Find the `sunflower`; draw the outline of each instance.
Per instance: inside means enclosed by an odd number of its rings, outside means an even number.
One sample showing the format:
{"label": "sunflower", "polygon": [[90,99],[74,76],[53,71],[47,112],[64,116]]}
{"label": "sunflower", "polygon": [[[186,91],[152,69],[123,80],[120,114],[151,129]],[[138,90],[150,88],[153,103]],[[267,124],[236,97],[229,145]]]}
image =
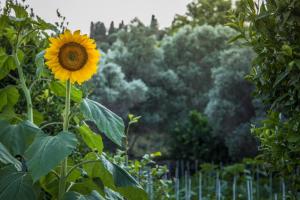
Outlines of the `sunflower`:
{"label": "sunflower", "polygon": [[86,35],[80,35],[80,31],[76,31],[72,33],[68,30],[67,30],[56,38],[50,38],[50,47],[46,49],[45,56],[46,60],[46,64],[51,70],[54,74],[55,78],[63,81],[70,80],[72,84],[76,82],[79,84],[90,79],[92,75],[96,73],[97,69],[97,65],[100,58],[100,54],[96,47],[95,41],[91,39]]}

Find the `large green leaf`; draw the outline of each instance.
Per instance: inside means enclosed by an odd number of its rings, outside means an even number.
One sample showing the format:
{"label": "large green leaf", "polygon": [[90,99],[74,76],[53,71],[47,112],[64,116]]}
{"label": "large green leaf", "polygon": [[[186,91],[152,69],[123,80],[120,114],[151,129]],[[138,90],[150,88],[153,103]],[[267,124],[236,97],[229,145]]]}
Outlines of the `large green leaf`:
{"label": "large green leaf", "polygon": [[96,191],[91,191],[93,192],[89,195],[83,195],[79,193],[75,192],[67,192],[64,197],[64,200],[105,200],[105,198],[104,198]]}
{"label": "large green leaf", "polygon": [[84,164],[84,168],[90,177],[100,177],[104,185],[110,188],[119,193],[124,197],[129,200],[143,200],[148,198],[146,193],[135,179],[127,172],[116,164],[112,163],[103,156],[97,156],[94,152],[86,155],[85,159],[90,160],[99,160],[99,162]]}
{"label": "large green leaf", "polygon": [[[61,97],[65,97],[66,93],[66,87],[65,83],[60,82],[56,81],[52,81],[50,84],[50,88],[56,95]],[[72,85],[71,92],[71,100],[75,101],[76,102],[81,102],[82,98],[82,91],[74,86],[75,85]]]}
{"label": "large green leaf", "polygon": [[106,135],[112,141],[120,146],[122,146],[122,142],[124,137],[125,137],[124,132],[124,128],[125,130],[123,119],[118,116],[114,113],[102,105],[96,102],[89,99],[85,98],[82,102],[80,106],[81,111],[86,119],[93,121],[96,125],[98,129]]}
{"label": "large green leaf", "polygon": [[13,164],[18,171],[21,171],[22,170],[22,166],[20,162],[9,153],[5,146],[1,143],[0,144],[0,162],[6,164]]}
{"label": "large green leaf", "polygon": [[28,146],[30,145],[34,138],[37,133],[41,133],[41,130],[36,126],[32,123],[28,121],[24,121],[18,124],[10,124],[9,122],[0,120],[0,142],[11,152],[13,156],[20,155],[24,155],[24,153]]}
{"label": "large green leaf", "polygon": [[27,150],[25,155],[29,159],[27,163],[29,169],[32,173],[32,178],[33,176],[34,181],[38,180],[40,177],[45,175],[58,165],[62,160],[72,153],[72,151],[76,148],[77,140],[74,134],[69,132],[61,132],[54,136],[50,136],[43,134],[38,134],[31,146]]}
{"label": "large green leaf", "polygon": [[88,126],[89,125],[84,124],[78,128],[78,131],[81,136],[88,147],[92,149],[90,150],[94,150],[96,149],[100,155],[102,153],[103,147],[102,137],[99,135],[93,132]]}
{"label": "large green leaf", "polygon": [[18,89],[14,86],[9,85],[2,89],[0,89],[0,112],[6,106],[12,107],[17,103],[19,98],[19,94]]}
{"label": "large green leaf", "polygon": [[19,172],[14,169],[15,168],[11,166],[7,166],[5,167],[0,169],[0,199],[7,200],[33,200],[37,199],[34,188],[33,187],[33,183],[31,177],[28,173],[24,172]]}

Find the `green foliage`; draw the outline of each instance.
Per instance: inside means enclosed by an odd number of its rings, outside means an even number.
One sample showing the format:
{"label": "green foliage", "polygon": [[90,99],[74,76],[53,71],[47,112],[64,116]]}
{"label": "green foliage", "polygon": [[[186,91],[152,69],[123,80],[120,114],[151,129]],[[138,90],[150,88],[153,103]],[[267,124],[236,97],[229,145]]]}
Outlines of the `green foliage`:
{"label": "green foliage", "polygon": [[202,162],[218,161],[225,160],[227,155],[227,150],[224,144],[221,139],[212,135],[212,129],[208,122],[207,118],[201,114],[193,110],[189,115],[188,120],[177,125],[173,132],[170,136],[171,140],[171,152],[174,158],[184,160],[198,160]]}
{"label": "green foliage", "polygon": [[[61,97],[65,97],[66,96],[65,92],[66,88],[66,85],[67,84],[56,81],[51,81],[49,87],[52,92],[56,95]],[[71,94],[71,100],[72,100],[78,103],[81,102],[82,98],[82,94],[83,95],[81,90],[76,88],[76,87],[72,85]]]}
{"label": "green foliage", "polygon": [[87,161],[90,160],[99,160],[99,162],[95,162],[88,164],[83,165],[83,169],[89,174],[90,178],[101,178],[102,182],[105,186],[110,188],[119,193],[123,196],[129,199],[142,199],[140,200],[146,199],[146,195],[141,187],[131,175],[116,164],[112,163],[103,156],[92,153],[86,155],[84,159]]}
{"label": "green foliage", "polygon": [[0,105],[0,111],[1,111],[6,108],[10,108],[14,107],[14,105],[18,102],[19,96],[19,92],[17,88],[13,86],[6,86],[5,88],[1,89],[0,90],[0,98],[1,102]]}
{"label": "green foliage", "polygon": [[87,120],[90,120],[94,122],[97,126],[100,131],[104,133],[107,137],[120,146],[122,146],[123,137],[125,137],[124,132],[125,129],[124,124],[122,118],[121,118],[114,113],[112,112],[102,105],[94,101],[90,100],[86,98],[82,102],[80,106],[81,111]]}
{"label": "green foliage", "polygon": [[[248,156],[254,156],[257,151],[257,145],[254,138],[250,135],[250,125],[246,126],[242,129],[241,124],[249,122],[255,115],[255,106],[251,94],[253,91],[253,85],[249,82],[245,80],[245,76],[249,73],[252,57],[253,59],[253,52],[249,49],[240,49],[235,47],[223,51],[219,57],[219,65],[212,70],[213,87],[209,90],[209,100],[207,106],[206,104],[205,113],[213,126],[214,135],[224,138],[226,145],[229,150],[230,157],[234,160],[238,160]],[[246,148],[242,152],[241,148]]]}
{"label": "green foliage", "polygon": [[260,158],[268,163],[272,164],[272,170],[280,173],[285,176],[289,176],[296,169],[299,164],[298,157],[300,149],[299,144],[300,139],[299,130],[299,117],[297,114],[294,118],[285,119],[281,114],[274,112],[270,112],[266,119],[262,121],[262,125],[259,127],[253,127],[252,132],[260,139],[261,149],[263,153]]}
{"label": "green foliage", "polygon": [[179,30],[177,29],[188,24],[193,26],[206,24],[213,25],[221,24],[222,25],[226,24],[228,21],[226,14],[232,7],[232,1],[228,0],[195,0],[187,5],[187,12],[183,15],[176,15],[172,23],[171,29],[172,31]]}
{"label": "green foliage", "polygon": [[[151,26],[145,26],[136,19],[127,28],[114,33],[115,41],[105,51],[100,71],[89,85],[92,91],[91,98],[106,105],[112,110],[124,117],[129,113],[139,113],[143,115],[140,126],[134,129],[137,134],[131,134],[132,141],[144,134],[155,132],[162,134],[172,131],[177,122],[184,121],[192,109],[203,113],[206,112],[213,123],[214,133],[225,144],[230,142],[223,136],[225,132],[229,140],[233,135],[233,131],[243,123],[250,121],[255,114],[255,108],[250,95],[253,86],[243,79],[248,72],[253,53],[250,49],[244,50],[239,49],[239,43],[228,44],[228,40],[237,33],[233,29],[220,25],[213,26],[209,25],[195,26],[186,25],[178,29],[174,34],[160,38],[151,30]],[[240,138],[248,137],[249,131],[245,130]],[[255,150],[256,145],[251,141],[246,145],[253,145]],[[240,159],[243,155],[234,154],[241,157],[231,159]],[[244,155],[254,155],[246,153]]]}
{"label": "green foliage", "polygon": [[145,154],[141,159],[137,160],[128,160],[128,164],[126,161],[126,154],[122,151],[118,151],[116,155],[110,157],[111,160],[121,166],[125,165],[125,168],[139,180],[143,188],[146,188],[148,194],[148,198],[159,199],[170,199],[172,190],[172,181],[162,178],[164,176],[169,172],[167,166],[163,165],[160,165],[155,162],[155,159],[163,155],[159,152],[155,152],[150,154]]}
{"label": "green foliage", "polygon": [[32,123],[28,121],[24,121],[18,124],[10,124],[9,122],[5,121],[0,121],[0,131],[1,143],[6,146],[7,149],[11,152],[13,156],[24,156],[25,151],[29,146],[37,134],[41,133],[41,130],[36,126]]}
{"label": "green foliage", "polygon": [[102,138],[101,136],[96,134],[90,129],[88,125],[84,124],[78,128],[78,131],[82,138],[86,144],[92,151],[96,150],[99,152],[97,153],[102,153],[103,147]]}
{"label": "green foliage", "polygon": [[69,192],[65,194],[64,199],[67,200],[72,200],[76,199],[85,200],[106,200],[96,191],[91,191],[93,192],[89,195],[83,195],[79,193],[75,192]]}
{"label": "green foliage", "polygon": [[231,17],[233,21],[227,25],[237,30],[239,34],[233,39],[240,39],[247,45],[252,46],[256,53],[251,72],[248,77],[256,86],[255,94],[262,99],[265,104],[269,109],[267,118],[260,123],[262,124],[251,129],[259,139],[261,144],[261,154],[259,158],[269,164],[270,169],[276,173],[280,173],[292,182],[293,195],[296,196],[296,190],[299,190],[299,184],[294,184],[300,180],[291,174],[291,171],[295,171],[298,165],[297,160],[299,160],[298,126],[299,116],[299,80],[297,77],[299,73],[300,26],[299,17],[300,2],[295,0],[266,1],[259,4],[252,0],[248,1],[244,0],[240,12],[232,13]]}
{"label": "green foliage", "polygon": [[121,66],[113,63],[103,63],[98,74],[94,77],[92,83],[91,81],[90,86],[93,90],[91,97],[94,101],[101,102],[106,105],[112,110],[118,112],[121,116],[125,117],[131,108],[132,109],[136,105],[144,102],[147,98],[146,93],[147,95],[148,88],[142,80],[138,79],[130,81],[126,80],[124,72],[121,70]]}
{"label": "green foliage", "polygon": [[0,56],[1,60],[0,67],[1,65],[0,70],[0,80],[7,76],[11,70],[15,70],[16,68],[16,67],[13,57],[11,55],[7,55],[5,52],[5,50],[1,48],[0,51]]}
{"label": "green foliage", "polygon": [[0,198],[2,199],[13,200],[11,199],[20,200],[30,200],[37,199],[37,195],[33,187],[33,184],[32,179],[29,173],[21,171],[15,171],[17,170],[10,166],[7,166],[0,169]]}
{"label": "green foliage", "polygon": [[12,164],[14,165],[16,169],[20,171],[22,168],[20,167],[22,167],[20,162],[14,157],[13,157],[2,143],[0,143],[0,162],[4,164]]}
{"label": "green foliage", "polygon": [[[9,200],[16,199],[63,199],[63,195],[69,191],[64,198],[103,199],[113,199],[118,196],[122,199],[146,199],[146,193],[133,176],[119,166],[107,160],[102,152],[103,148],[102,137],[93,132],[85,123],[85,119],[94,121],[101,132],[113,137],[109,138],[121,146],[124,135],[124,124],[121,118],[100,104],[83,97],[87,95],[80,87],[55,81],[53,76],[45,66],[44,55],[44,50],[48,45],[49,34],[56,36],[64,27],[65,18],[58,14],[63,21],[56,26],[49,24],[33,14],[28,13],[28,6],[12,1],[7,1],[1,11],[0,22],[0,39],[1,45],[0,56],[0,76],[1,80],[0,97],[0,130],[0,198]],[[96,162],[102,170],[97,174],[97,168],[93,171],[89,170],[88,165],[91,165]],[[62,116],[64,120],[63,132],[60,123]],[[72,102],[68,101],[68,94],[71,89],[70,97]],[[63,102],[66,97],[65,109]],[[77,140],[78,136],[81,136],[81,140]],[[94,157],[87,156],[94,153]],[[78,135],[72,134],[76,131]],[[35,87],[38,82],[39,87]]]}
{"label": "green foliage", "polygon": [[253,1],[243,1],[244,8],[241,12],[237,13],[232,23],[227,24],[238,31],[245,44],[252,46],[254,50],[257,54],[253,62],[253,67],[248,77],[255,85],[257,89],[256,94],[263,99],[266,104],[270,105],[272,109],[282,112],[291,117],[295,111],[299,111],[298,104],[299,81],[296,75],[299,73],[299,50],[300,32],[299,13],[300,5],[299,1],[279,0],[281,1],[269,1],[260,5],[255,4]]}
{"label": "green foliage", "polygon": [[74,134],[67,132],[61,132],[54,136],[48,136],[44,134],[37,135],[35,139],[29,147],[26,152],[26,157],[29,158],[27,164],[29,169],[32,173],[33,180],[36,181],[48,173],[54,168],[65,158],[72,153],[72,151],[76,148],[77,140]]}

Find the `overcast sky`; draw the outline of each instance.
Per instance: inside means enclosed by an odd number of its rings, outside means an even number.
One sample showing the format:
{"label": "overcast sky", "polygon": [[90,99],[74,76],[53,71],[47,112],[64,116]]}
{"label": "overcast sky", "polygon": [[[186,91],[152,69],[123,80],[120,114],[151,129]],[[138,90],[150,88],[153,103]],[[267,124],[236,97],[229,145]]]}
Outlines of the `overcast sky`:
{"label": "overcast sky", "polygon": [[101,21],[105,23],[108,28],[111,21],[114,21],[116,26],[123,18],[125,24],[129,22],[135,17],[137,17],[146,24],[150,24],[151,15],[155,14],[159,22],[160,27],[165,27],[170,25],[175,14],[184,14],[186,10],[186,5],[193,0],[27,0],[27,3],[34,9],[35,13],[47,21],[52,22],[57,21],[56,10],[58,8],[62,15],[66,16],[68,22],[70,22],[69,27],[72,30],[80,29],[85,33],[89,33],[90,21]]}

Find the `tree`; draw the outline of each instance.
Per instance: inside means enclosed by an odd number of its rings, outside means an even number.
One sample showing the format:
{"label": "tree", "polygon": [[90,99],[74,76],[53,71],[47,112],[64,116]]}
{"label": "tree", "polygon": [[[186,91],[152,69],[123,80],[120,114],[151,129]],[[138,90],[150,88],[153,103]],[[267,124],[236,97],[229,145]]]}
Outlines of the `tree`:
{"label": "tree", "polygon": [[300,147],[299,142],[299,125],[298,127],[300,106],[299,95],[299,89],[300,81],[298,77],[300,72],[299,56],[300,42],[300,23],[299,18],[300,2],[296,0],[263,1],[259,6],[255,1],[242,0],[242,12],[231,13],[232,21],[229,25],[233,28],[237,30],[239,34],[234,39],[241,39],[247,45],[252,46],[256,53],[256,57],[253,61],[252,69],[248,79],[252,81],[256,87],[255,95],[261,99],[269,109],[267,118],[263,120],[261,125],[252,130],[259,139],[261,144],[262,153],[261,157],[263,161],[270,164],[270,169],[293,181],[292,189],[294,189],[293,194],[295,198],[299,185],[295,184],[299,179],[294,176],[293,171],[298,169],[299,151]]}
{"label": "tree", "polygon": [[218,66],[212,70],[213,86],[209,92],[209,101],[206,107],[205,112],[210,120],[210,121],[214,123],[214,128],[215,134],[221,134],[227,136],[240,124],[247,122],[255,115],[255,111],[252,100],[251,94],[253,90],[253,85],[244,79],[245,75],[249,73],[253,52],[249,49],[232,48],[222,52],[219,57],[220,62]]}
{"label": "tree", "polygon": [[104,23],[99,21],[95,23],[91,22],[90,31],[90,37],[95,39],[97,43],[98,42],[104,42],[106,39],[106,28]]}
{"label": "tree", "polygon": [[235,34],[232,29],[219,25],[215,27],[207,25],[193,27],[189,26],[185,26],[179,29],[178,32],[171,36],[165,37],[162,43],[162,47],[164,54],[164,65],[175,72],[183,83],[183,88],[179,91],[183,91],[183,94],[176,94],[184,96],[184,102],[180,102],[186,106],[186,111],[196,109],[203,112],[208,100],[208,93],[212,85],[211,70],[218,65],[218,56],[220,52],[229,47],[226,42],[231,37]]}
{"label": "tree", "polygon": [[[205,114],[208,116],[210,123],[214,124],[213,129],[214,135],[217,135],[223,138],[226,143],[231,155],[231,159],[238,160],[246,156],[252,155],[257,151],[240,151],[242,148],[257,149],[256,142],[251,135],[249,125],[239,129],[243,123],[248,123],[255,115],[255,108],[253,104],[253,99],[251,95],[254,86],[244,78],[246,74],[248,74],[253,56],[253,52],[249,49],[242,49],[235,47],[223,51],[219,56],[219,65],[212,70],[213,85],[209,92],[209,100],[205,109]],[[243,145],[238,146],[238,142],[243,142]],[[233,149],[233,141],[236,142]],[[245,138],[253,138],[248,140],[243,139]]]}
{"label": "tree", "polygon": [[119,114],[125,118],[130,111],[131,108],[138,104],[144,102],[147,98],[146,94],[148,90],[148,88],[142,80],[138,79],[133,80],[129,82],[125,80],[125,76],[122,71],[120,66],[114,63],[104,63],[101,65],[101,69],[90,84],[90,87],[93,88],[92,98],[97,101],[105,104],[111,109]]}
{"label": "tree", "polygon": [[191,111],[187,119],[179,124],[177,124],[170,137],[171,139],[171,156],[174,158],[184,160],[198,160],[201,162],[212,162],[210,161],[218,162],[223,161],[227,159],[227,151],[225,146],[223,142],[217,137],[212,135],[212,129],[208,122],[207,118],[202,114],[195,111]]}
{"label": "tree", "polygon": [[108,35],[110,35],[116,32],[116,30],[114,26],[114,22],[112,21],[110,24],[109,30],[108,31]]}
{"label": "tree", "polygon": [[123,20],[119,23],[118,30],[124,29],[122,28],[125,28],[124,21]]}
{"label": "tree", "polygon": [[226,15],[227,12],[231,9],[232,5],[231,1],[229,0],[197,0],[192,2],[187,5],[187,11],[185,15],[176,15],[172,23],[171,31],[172,30],[176,30],[181,27],[188,24],[193,26],[206,24],[213,25],[221,24],[222,25],[226,24],[228,21]]}
{"label": "tree", "polygon": [[150,28],[153,32],[154,33],[158,32],[159,28],[158,20],[156,19],[155,15],[152,15],[151,17]]}
{"label": "tree", "polygon": [[151,35],[149,28],[144,26],[138,19],[134,19],[129,27],[131,29],[128,31],[122,30],[117,33],[117,38],[116,42],[112,45],[108,53],[107,57],[108,61],[110,61],[122,66],[122,69],[126,75],[126,78],[129,80],[140,78],[147,84],[155,77],[155,72],[159,71],[157,64],[161,61],[162,57],[162,53],[160,49],[156,46],[156,38]]}

